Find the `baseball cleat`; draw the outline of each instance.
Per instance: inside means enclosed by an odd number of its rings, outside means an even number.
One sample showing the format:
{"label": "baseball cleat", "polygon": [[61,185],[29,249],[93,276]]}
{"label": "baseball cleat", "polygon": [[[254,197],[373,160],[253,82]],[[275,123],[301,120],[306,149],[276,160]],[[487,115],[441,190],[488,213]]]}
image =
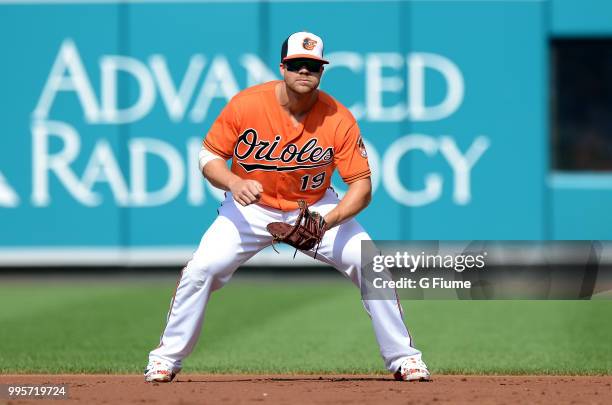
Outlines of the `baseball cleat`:
{"label": "baseball cleat", "polygon": [[170,366],[168,366],[158,361],[151,361],[147,366],[144,373],[145,381],[146,382],[168,383],[172,381],[180,371],[180,369],[176,369]]}
{"label": "baseball cleat", "polygon": [[394,378],[399,381],[430,381],[431,377],[428,369],[426,365],[422,360],[420,355],[414,355],[406,358],[402,363],[399,369],[394,373]]}

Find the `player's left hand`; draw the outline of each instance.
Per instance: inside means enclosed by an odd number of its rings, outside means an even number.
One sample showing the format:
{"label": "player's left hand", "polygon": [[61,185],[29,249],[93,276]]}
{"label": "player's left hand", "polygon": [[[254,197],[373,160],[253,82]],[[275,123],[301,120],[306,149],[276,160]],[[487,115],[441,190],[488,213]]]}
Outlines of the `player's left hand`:
{"label": "player's left hand", "polygon": [[273,243],[279,242],[283,242],[292,246],[297,249],[306,251],[315,248],[315,256],[327,228],[327,224],[323,218],[318,212],[310,211],[307,204],[303,199],[298,201],[300,212],[294,224],[290,224],[283,222],[273,222],[267,225],[267,229],[273,237]]}

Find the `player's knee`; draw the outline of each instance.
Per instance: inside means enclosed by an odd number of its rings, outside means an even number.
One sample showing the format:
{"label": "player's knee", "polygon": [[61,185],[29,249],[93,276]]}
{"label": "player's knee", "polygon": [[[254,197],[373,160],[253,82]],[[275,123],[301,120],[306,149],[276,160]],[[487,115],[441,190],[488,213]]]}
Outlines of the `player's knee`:
{"label": "player's knee", "polygon": [[226,278],[231,275],[232,269],[228,267],[226,263],[212,263],[208,261],[193,260],[189,262],[186,271],[187,276],[199,286],[203,286],[206,281],[210,281],[215,290],[220,288]]}
{"label": "player's knee", "polygon": [[352,283],[358,287],[360,286],[360,266],[358,265],[353,264],[346,267],[344,271],[345,275],[350,279]]}

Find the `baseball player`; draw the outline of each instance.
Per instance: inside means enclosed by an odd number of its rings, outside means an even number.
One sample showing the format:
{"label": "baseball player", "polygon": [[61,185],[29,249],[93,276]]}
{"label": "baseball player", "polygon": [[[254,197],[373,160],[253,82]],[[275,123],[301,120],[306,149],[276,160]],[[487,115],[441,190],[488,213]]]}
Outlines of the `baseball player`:
{"label": "baseball player", "polygon": [[[226,190],[226,197],[218,211],[218,216],[203,236],[199,246],[182,272],[173,298],[159,346],[150,352],[144,380],[148,382],[171,382],[181,368],[183,359],[191,353],[198,339],[211,293],[226,284],[240,265],[274,241],[266,227],[272,223],[295,223],[303,204],[319,214],[313,230],[318,247],[303,252],[334,267],[359,287],[360,281],[361,241],[371,239],[354,217],[368,205],[371,199],[370,168],[358,125],[348,109],[318,88],[327,61],[323,59],[323,40],[310,32],[298,32],[289,36],[282,45],[280,71],[283,80],[270,82],[248,88],[234,96],[215,121],[205,138],[199,156],[200,168],[205,178],[217,187]],[[430,374],[402,319],[402,310],[397,300],[363,300],[363,304],[370,317],[385,365],[400,381],[430,380]],[[331,175],[336,168],[349,188],[341,200],[330,186]],[[231,170],[225,163],[232,158]]]}

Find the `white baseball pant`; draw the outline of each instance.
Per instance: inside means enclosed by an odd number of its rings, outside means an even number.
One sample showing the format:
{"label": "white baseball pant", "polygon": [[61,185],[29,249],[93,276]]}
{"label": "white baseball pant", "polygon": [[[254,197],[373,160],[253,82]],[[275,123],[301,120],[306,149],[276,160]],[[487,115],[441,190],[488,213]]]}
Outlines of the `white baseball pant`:
{"label": "white baseball pant", "polygon": [[[149,361],[157,360],[177,368],[182,368],[182,360],[191,353],[199,337],[211,293],[227,283],[237,268],[261,250],[270,245],[272,239],[266,228],[267,223],[278,221],[294,223],[299,210],[285,212],[256,204],[244,207],[234,201],[231,193],[226,193],[226,198],[219,210],[219,215],[203,236],[199,246],[181,274],[168,316],[167,322],[158,347],[149,353]],[[377,341],[387,369],[394,373],[406,357],[421,354],[412,344],[411,337],[402,319],[402,310],[397,300],[361,300],[371,319]],[[361,241],[371,239],[354,218],[326,231],[315,258],[334,267],[360,288]],[[311,209],[325,215],[338,204],[339,200],[333,189],[328,189],[323,198],[311,206]],[[315,252],[304,252],[313,257]]]}

